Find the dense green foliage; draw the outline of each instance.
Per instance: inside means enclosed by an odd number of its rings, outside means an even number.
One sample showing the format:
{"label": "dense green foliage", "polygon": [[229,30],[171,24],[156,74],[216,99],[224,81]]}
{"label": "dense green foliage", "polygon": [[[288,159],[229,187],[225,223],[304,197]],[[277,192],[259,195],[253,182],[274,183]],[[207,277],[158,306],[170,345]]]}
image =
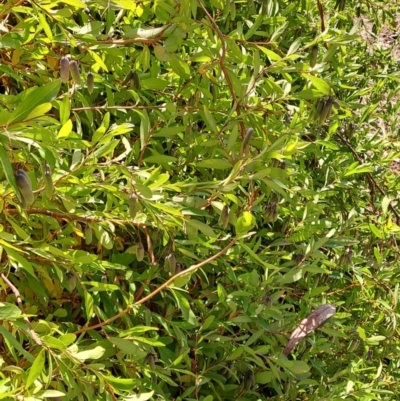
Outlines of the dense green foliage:
{"label": "dense green foliage", "polygon": [[[390,44],[377,42],[381,29],[394,29],[396,2],[292,0],[175,0],[21,1],[11,0],[1,5],[0,184],[0,286],[0,400],[200,400],[393,400],[400,391],[399,378],[398,292],[400,279],[397,239],[400,231],[400,212],[395,201],[400,185],[393,161],[399,156],[397,139],[399,71]],[[319,306],[329,303],[336,306],[336,314],[284,355],[283,351],[296,327]]]}

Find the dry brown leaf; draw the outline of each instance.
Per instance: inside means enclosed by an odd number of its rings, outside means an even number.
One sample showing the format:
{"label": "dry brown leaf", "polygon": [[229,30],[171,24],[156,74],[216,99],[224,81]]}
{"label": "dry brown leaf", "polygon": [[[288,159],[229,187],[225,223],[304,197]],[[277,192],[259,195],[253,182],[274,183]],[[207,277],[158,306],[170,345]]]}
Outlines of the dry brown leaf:
{"label": "dry brown leaf", "polygon": [[311,332],[318,328],[321,324],[335,314],[336,310],[336,306],[332,304],[326,304],[321,306],[313,312],[306,318],[299,325],[293,332],[288,343],[283,352],[283,354],[287,356],[299,342]]}

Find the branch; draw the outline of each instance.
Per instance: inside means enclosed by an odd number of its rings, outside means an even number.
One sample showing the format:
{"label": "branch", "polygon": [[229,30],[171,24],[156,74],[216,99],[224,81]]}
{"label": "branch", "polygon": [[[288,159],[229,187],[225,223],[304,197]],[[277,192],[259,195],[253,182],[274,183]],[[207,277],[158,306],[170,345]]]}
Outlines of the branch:
{"label": "branch", "polygon": [[178,273],[161,285],[148,295],[141,299],[135,302],[122,311],[116,315],[102,322],[95,325],[82,328],[74,332],[75,335],[79,334],[105,326],[111,323],[117,319],[129,313],[134,307],[142,304],[146,302],[162,291],[162,290],[171,285],[174,281],[180,277],[190,274],[194,273],[195,271],[211,262],[226,253],[230,248],[234,246],[238,239],[234,238],[227,246],[217,253],[209,258]]}
{"label": "branch", "polygon": [[323,7],[320,1],[321,0],[317,0],[317,4],[320,16],[321,22],[321,32],[324,32],[325,30],[324,16]]}
{"label": "branch", "polygon": [[[205,7],[201,0],[198,0],[198,3],[206,15],[212,25],[218,36],[221,42],[221,56],[219,59],[219,64],[221,69],[223,73],[233,100],[236,104],[236,111],[238,118],[241,113],[241,109],[240,105],[237,101],[236,95],[227,69],[224,63],[226,56],[226,43],[224,39],[224,36],[213,18]],[[245,135],[245,129],[244,124],[242,121],[239,124],[241,129],[242,139]]]}
{"label": "branch", "polygon": [[[11,282],[2,272],[0,276],[6,284],[10,287],[16,298],[19,307],[22,313],[24,313],[24,311],[20,294],[18,290]],[[41,346],[43,345],[42,341],[40,339],[34,331],[28,318],[25,316],[23,319],[27,325],[28,327],[29,332],[32,338],[36,343],[37,344]]]}

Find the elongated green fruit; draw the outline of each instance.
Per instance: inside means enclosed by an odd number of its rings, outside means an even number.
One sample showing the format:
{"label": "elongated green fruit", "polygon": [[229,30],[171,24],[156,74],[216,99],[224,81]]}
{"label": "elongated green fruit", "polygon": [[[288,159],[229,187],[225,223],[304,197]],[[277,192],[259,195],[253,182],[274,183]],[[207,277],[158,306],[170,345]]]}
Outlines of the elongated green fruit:
{"label": "elongated green fruit", "polygon": [[233,367],[233,363],[230,361],[229,361],[226,366],[221,369],[220,374],[223,375],[228,381],[231,378],[232,374]]}
{"label": "elongated green fruit", "polygon": [[312,46],[310,57],[310,66],[313,68],[315,65],[317,60],[318,54],[318,46],[314,46],[313,48]]}
{"label": "elongated green fruit", "polygon": [[320,124],[323,124],[329,117],[331,113],[333,103],[334,103],[332,98],[328,98],[325,102],[321,112],[320,115],[319,120]]}
{"label": "elongated green fruit", "polygon": [[89,72],[87,75],[87,81],[86,83],[89,94],[91,94],[93,92],[94,88],[94,76],[92,72]]}
{"label": "elongated green fruit", "polygon": [[140,78],[137,72],[135,70],[132,74],[131,83],[133,89],[135,90],[139,90],[141,89],[141,85]]}
{"label": "elongated green fruit", "polygon": [[167,272],[171,271],[170,270],[170,261],[168,257],[169,255],[165,258],[164,263],[164,270]]}
{"label": "elongated green fruit", "polygon": [[360,341],[357,337],[356,339],[352,339],[350,342],[349,346],[348,347],[348,352],[354,352],[358,347],[360,343]]}
{"label": "elongated green fruit", "polygon": [[243,142],[243,149],[245,149],[248,145],[254,132],[254,130],[253,128],[249,128],[246,133]]}
{"label": "elongated green fruit", "polygon": [[134,219],[137,213],[137,203],[138,199],[136,194],[132,193],[130,196],[129,201],[129,213],[131,218]]}
{"label": "elongated green fruit", "polygon": [[261,0],[262,7],[261,10],[262,14],[265,15],[269,12],[268,11],[270,0]]}
{"label": "elongated green fruit", "polygon": [[314,119],[315,121],[319,121],[320,119],[321,114],[324,106],[325,105],[325,101],[322,99],[318,99],[317,102],[315,110]]}
{"label": "elongated green fruit", "polygon": [[229,209],[227,205],[225,205],[222,210],[219,220],[219,224],[225,229],[228,225],[229,221]]}
{"label": "elongated green fruit", "polygon": [[45,193],[48,198],[49,198],[52,196],[53,192],[53,184],[50,166],[47,164],[45,164],[44,167],[44,173]]}
{"label": "elongated green fruit", "polygon": [[137,259],[139,262],[143,260],[144,259],[144,255],[145,251],[142,242],[139,242],[136,249],[136,255]]}
{"label": "elongated green fruit", "polygon": [[278,210],[276,202],[271,202],[267,204],[266,205],[266,212],[267,212],[266,216],[267,220],[271,222],[275,222],[277,220],[278,216]]}
{"label": "elongated green fruit", "polygon": [[255,386],[255,378],[253,372],[250,370],[248,370],[245,375],[244,378],[244,385],[247,391],[248,390]]}
{"label": "elongated green fruit", "polygon": [[337,0],[335,7],[338,11],[343,11],[346,5],[346,0]]}
{"label": "elongated green fruit", "polygon": [[231,18],[233,20],[235,20],[236,16],[236,6],[235,1],[231,1],[229,2]]}
{"label": "elongated green fruit", "polygon": [[153,353],[149,353],[146,357],[145,361],[150,367],[150,368],[154,370],[156,365],[155,364],[158,359],[157,355]]}
{"label": "elongated green fruit", "polygon": [[33,204],[34,200],[34,194],[33,194],[31,182],[28,176],[24,170],[19,170],[15,176],[17,184],[22,196],[26,202],[27,205]]}
{"label": "elongated green fruit", "polygon": [[27,209],[28,207],[27,201],[26,201],[24,197],[22,197],[21,204],[22,209]]}
{"label": "elongated green fruit", "polygon": [[164,269],[174,275],[176,271],[176,266],[177,264],[175,256],[172,252],[165,258]]}
{"label": "elongated green fruit", "polygon": [[149,358],[148,356],[147,361],[151,369],[154,370],[155,368],[155,359],[153,355],[149,355]]}
{"label": "elongated green fruit", "polygon": [[193,122],[191,126],[192,127],[192,131],[196,133],[197,132],[199,131],[199,127],[198,122]]}
{"label": "elongated green fruit", "polygon": [[88,245],[92,243],[92,237],[93,239],[92,231],[92,227],[91,229],[90,225],[86,225],[85,228],[84,233],[85,239],[85,243]]}
{"label": "elongated green fruit", "polygon": [[348,139],[352,139],[355,131],[355,127],[354,123],[350,122],[351,123],[347,124],[345,131],[345,133]]}
{"label": "elongated green fruit", "polygon": [[131,82],[131,79],[133,75],[133,71],[131,69],[122,82],[121,85],[123,85],[123,86]]}
{"label": "elongated green fruit", "polygon": [[60,61],[60,77],[62,81],[63,82],[65,83],[69,81],[69,60],[67,57],[63,56]]}
{"label": "elongated green fruit", "polygon": [[66,274],[66,286],[69,292],[72,292],[76,287],[76,277],[74,273],[70,272]]}
{"label": "elongated green fruit", "polygon": [[188,104],[189,106],[194,107],[196,104],[196,100],[195,96],[191,96],[189,99]]}
{"label": "elongated green fruit", "polygon": [[294,258],[296,265],[299,265],[304,261],[305,255],[301,253],[294,255]]}
{"label": "elongated green fruit", "polygon": [[81,85],[81,81],[79,69],[78,64],[75,60],[71,60],[69,64],[69,68],[71,73],[71,75],[76,84]]}
{"label": "elongated green fruit", "polygon": [[210,84],[210,92],[212,96],[214,104],[217,100],[217,93],[216,86],[214,84]]}

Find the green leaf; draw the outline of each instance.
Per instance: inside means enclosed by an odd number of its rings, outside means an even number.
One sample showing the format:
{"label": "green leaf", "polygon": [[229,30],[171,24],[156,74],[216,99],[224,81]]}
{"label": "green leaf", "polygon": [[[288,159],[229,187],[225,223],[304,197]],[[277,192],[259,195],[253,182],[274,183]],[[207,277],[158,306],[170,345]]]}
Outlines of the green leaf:
{"label": "green leaf", "polygon": [[197,167],[215,169],[225,169],[232,168],[232,164],[227,160],[223,159],[207,159],[201,161],[197,163]]}
{"label": "green leaf", "polygon": [[300,280],[303,275],[303,271],[301,270],[296,267],[292,269],[287,273],[280,279],[280,283],[283,284],[295,282],[299,280]]}
{"label": "green leaf", "polygon": [[250,231],[256,224],[256,220],[254,216],[251,212],[246,211],[241,214],[241,216],[237,219],[236,226],[236,232],[239,233],[246,233]]}
{"label": "green leaf", "polygon": [[108,72],[108,69],[106,65],[103,60],[102,60],[100,56],[98,56],[95,52],[88,49],[88,52],[96,63],[97,63],[99,67],[103,69],[104,71]]}
{"label": "green leaf", "polygon": [[140,116],[141,120],[140,127],[140,139],[141,149],[142,149],[146,146],[148,138],[150,131],[150,124],[149,117],[145,109],[142,111],[137,111],[137,112]]}
{"label": "green leaf", "polygon": [[347,177],[356,174],[360,174],[374,171],[372,166],[364,165],[357,165],[356,167],[352,167],[348,170],[345,172],[344,177]]}
{"label": "green leaf", "polygon": [[263,385],[271,382],[273,378],[272,373],[270,372],[262,372],[255,375],[256,384],[257,383],[261,384]]}
{"label": "green leaf", "polygon": [[[25,270],[33,277],[35,276],[34,270],[32,265],[30,262],[17,252],[6,244],[2,244],[5,245],[5,250],[9,257],[19,263],[20,266]],[[2,242],[1,240],[0,243]]]}
{"label": "green leaf", "polygon": [[257,46],[264,54],[268,56],[268,58],[272,61],[277,61],[281,60],[282,57],[280,56],[276,53],[270,49],[261,46]]}
{"label": "green leaf", "polygon": [[67,345],[62,341],[49,335],[47,336],[43,336],[41,339],[45,345],[51,348],[59,350],[65,350],[67,347]]}
{"label": "green leaf", "polygon": [[172,70],[179,76],[184,79],[188,79],[190,76],[190,69],[188,65],[185,61],[171,53],[169,53],[169,61],[171,65]]}
{"label": "green leaf", "polygon": [[198,325],[198,321],[194,313],[193,312],[190,307],[189,301],[178,291],[174,291],[174,290],[170,288],[170,290],[174,296],[182,313],[183,318],[189,323],[192,325],[196,326]]}
{"label": "green leaf", "polygon": [[45,353],[44,349],[42,349],[37,356],[34,361],[30,369],[29,368],[29,372],[27,380],[25,384],[28,389],[43,372],[45,363]]}
{"label": "green leaf", "polygon": [[212,115],[206,106],[204,105],[203,109],[207,124],[211,129],[213,133],[217,134],[218,132],[217,126],[215,121]]}
{"label": "green leaf", "polygon": [[87,292],[84,293],[85,306],[86,316],[87,320],[90,320],[92,318],[93,312],[93,303],[94,305],[93,297]]}
{"label": "green leaf", "polygon": [[0,320],[13,320],[16,318],[21,316],[21,311],[18,306],[17,306],[13,304],[4,302],[0,302]]}
{"label": "green leaf", "polygon": [[132,391],[133,388],[138,385],[138,381],[139,380],[135,379],[118,378],[110,376],[103,376],[104,380],[113,388],[118,391]]}
{"label": "green leaf", "polygon": [[194,219],[187,219],[186,221],[186,225],[187,224],[203,233],[205,235],[213,238],[217,237],[217,236],[211,227],[206,224]]}
{"label": "green leaf", "polygon": [[46,20],[46,18],[44,14],[39,12],[38,15],[40,22],[41,27],[42,27],[46,34],[49,40],[50,38],[51,42],[53,39],[53,35],[49,25],[48,24]]}
{"label": "green leaf", "polygon": [[43,86],[27,91],[27,95],[23,99],[16,109],[11,114],[7,122],[9,124],[22,121],[38,106],[45,103],[53,101],[57,95],[59,91],[61,84],[61,80],[55,80],[50,82]]}
{"label": "green leaf", "polygon": [[48,398],[56,398],[65,396],[66,394],[60,391],[56,390],[44,390],[46,391],[41,391],[35,394],[39,397]]}
{"label": "green leaf", "polygon": [[378,238],[383,239],[384,237],[384,233],[379,230],[375,225],[371,224],[369,224],[369,227],[372,233]]}
{"label": "green leaf", "polygon": [[302,361],[285,361],[284,364],[284,366],[296,375],[300,375],[306,373],[310,371],[310,366],[306,363]]}
{"label": "green leaf", "polygon": [[0,160],[2,167],[4,173],[9,184],[14,191],[14,192],[17,196],[19,201],[21,202],[22,198],[19,190],[17,186],[13,170],[6,151],[4,147],[0,144]]}
{"label": "green leaf", "polygon": [[301,44],[302,38],[300,37],[296,39],[295,40],[291,45],[288,50],[287,55],[288,56],[296,52],[299,48]]}
{"label": "green leaf", "polygon": [[117,347],[123,352],[125,353],[134,355],[137,358],[143,358],[146,356],[146,352],[138,346],[136,342],[132,340],[123,339],[114,337],[109,337],[108,340]]}
{"label": "green leaf", "polygon": [[11,333],[2,326],[0,326],[0,333],[11,345],[11,346],[24,356],[31,364],[35,361],[35,357],[24,349]]}
{"label": "green leaf", "polygon": [[146,401],[152,398],[154,391],[152,391],[150,392],[138,394],[133,395],[122,398],[123,401]]}
{"label": "green leaf", "polygon": [[390,207],[391,200],[388,196],[384,196],[384,198],[383,198],[381,203],[382,207],[382,209],[383,213],[387,213],[388,211],[389,205]]}
{"label": "green leaf", "polygon": [[101,346],[97,346],[92,349],[88,350],[84,350],[79,352],[75,352],[75,353],[71,351],[71,355],[75,358],[81,361],[85,361],[89,359],[97,359],[101,358],[104,354],[105,353],[105,349]]}
{"label": "green leaf", "polygon": [[259,14],[249,30],[247,32],[245,35],[245,39],[248,40],[254,35],[261,25],[264,19],[264,15],[263,14]]}
{"label": "green leaf", "polygon": [[45,103],[36,107],[26,118],[26,120],[34,120],[34,119],[42,116],[51,110],[52,106],[52,104],[50,103]]}
{"label": "green leaf", "polygon": [[68,119],[62,127],[57,136],[58,139],[68,138],[71,132],[73,127],[71,119]]}
{"label": "green leaf", "polygon": [[153,155],[155,156],[150,156],[144,159],[144,162],[149,163],[163,164],[164,163],[174,163],[177,161],[176,157],[165,155]]}
{"label": "green leaf", "polygon": [[324,94],[328,96],[331,94],[331,89],[329,85],[326,81],[321,78],[317,77],[313,75],[307,74],[303,74],[303,76],[311,82],[315,87],[317,89]]}

